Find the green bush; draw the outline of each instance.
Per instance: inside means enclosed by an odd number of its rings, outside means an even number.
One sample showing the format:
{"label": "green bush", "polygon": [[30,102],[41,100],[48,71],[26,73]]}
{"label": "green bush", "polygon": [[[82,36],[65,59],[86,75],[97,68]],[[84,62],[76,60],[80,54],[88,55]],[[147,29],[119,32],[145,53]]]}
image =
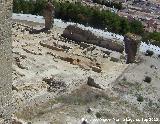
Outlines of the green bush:
{"label": "green bush", "polygon": [[142,40],[147,43],[151,42],[150,43],[152,44],[160,47],[160,32],[147,32],[143,34],[143,39]]}
{"label": "green bush", "polygon": [[146,76],[144,80],[145,82],[150,83],[152,79],[150,78],[152,77]]}
{"label": "green bush", "polygon": [[144,100],[143,96],[139,95],[137,98],[138,103],[139,102],[143,102]]}
{"label": "green bush", "polygon": [[[61,19],[65,21],[70,21],[86,25],[91,26],[95,28],[102,29],[106,29],[110,32],[121,34],[125,34],[129,32],[131,32],[137,34],[142,33],[143,31],[143,27],[140,21],[130,21],[126,19],[121,17],[116,14],[109,11],[104,11],[106,10],[101,11],[98,9],[88,7],[83,5],[79,3],[75,3],[77,4],[66,2],[62,3],[54,1],[53,2],[53,3],[55,7],[55,18]],[[14,0],[13,3],[13,12],[18,13],[22,12],[27,14],[30,13],[36,15],[42,15],[42,13],[41,12],[46,3],[46,1],[44,0],[36,0],[36,2],[35,2],[32,0],[27,1],[21,0]]]}
{"label": "green bush", "polygon": [[97,118],[101,118],[102,116],[100,112],[96,112],[96,114],[95,114]]}
{"label": "green bush", "polygon": [[147,50],[145,55],[147,56],[151,56],[155,53],[153,51],[149,50]]}
{"label": "green bush", "polygon": [[[151,42],[150,43],[155,45],[160,46],[160,32],[144,32],[143,26],[141,22],[136,20],[134,20],[130,21],[125,18],[121,17],[116,14],[109,11],[104,11],[106,10],[101,11],[98,9],[92,8],[85,6],[84,6],[80,3],[75,3],[77,4],[66,2],[61,3],[59,2],[53,1],[53,3],[55,7],[55,18],[61,19],[65,21],[71,21],[77,23],[83,24],[89,26],[100,29],[107,29],[107,31],[124,35],[125,34],[129,32],[137,34],[142,36],[143,41],[147,43]],[[42,15],[42,11],[46,3],[46,0],[36,0],[36,2],[35,2],[32,0],[13,0],[13,12],[15,13],[19,13],[23,12],[25,14],[31,14],[38,15]],[[120,5],[121,7],[121,4],[113,3],[108,5],[108,6],[112,6],[114,5],[115,7]],[[104,4],[109,4],[103,0],[99,1],[102,2]],[[96,0],[94,1],[98,1],[100,0]]]}

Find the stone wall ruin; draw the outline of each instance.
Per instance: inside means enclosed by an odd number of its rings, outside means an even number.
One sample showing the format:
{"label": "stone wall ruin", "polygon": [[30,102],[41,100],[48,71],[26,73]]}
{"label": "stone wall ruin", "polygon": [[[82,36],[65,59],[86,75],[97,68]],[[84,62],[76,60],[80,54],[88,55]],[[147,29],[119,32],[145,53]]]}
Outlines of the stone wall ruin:
{"label": "stone wall ruin", "polygon": [[11,23],[12,7],[12,0],[0,0],[0,124],[10,124],[11,122],[12,107],[11,109],[12,98],[11,94],[12,88],[12,56],[12,52],[11,45],[12,47],[11,38]]}
{"label": "stone wall ruin", "polygon": [[128,64],[129,63],[134,63],[135,61],[136,55],[139,48],[141,37],[138,36],[130,33],[129,33],[127,34],[126,34],[124,38],[125,46],[125,52],[127,55],[127,59],[126,63]]}
{"label": "stone wall ruin", "polygon": [[120,52],[122,53],[124,50],[124,48],[123,43],[117,42],[109,39],[105,39],[101,37],[98,37],[91,32],[92,31],[84,30],[80,28],[75,25],[70,25],[68,26],[67,26],[62,35],[62,36],[71,40],[73,40],[78,43],[84,42],[89,44],[93,44],[104,48],[108,48],[107,49],[115,51]]}
{"label": "stone wall ruin", "polygon": [[45,20],[45,29],[51,29],[53,27],[54,17],[54,7],[52,3],[49,1],[51,0],[49,0],[45,7],[43,11],[43,15]]}
{"label": "stone wall ruin", "polygon": [[75,25],[68,25],[63,32],[62,36],[67,39],[72,40],[78,43],[83,43],[93,44],[110,50],[115,51],[122,53],[124,52],[124,49],[127,56],[126,64],[135,62],[136,55],[139,48],[140,44],[141,37],[138,36],[134,34],[128,33],[124,36],[124,43],[116,41],[110,39],[106,39],[102,37],[99,37],[94,34],[90,31],[88,30],[84,30],[80,28]]}

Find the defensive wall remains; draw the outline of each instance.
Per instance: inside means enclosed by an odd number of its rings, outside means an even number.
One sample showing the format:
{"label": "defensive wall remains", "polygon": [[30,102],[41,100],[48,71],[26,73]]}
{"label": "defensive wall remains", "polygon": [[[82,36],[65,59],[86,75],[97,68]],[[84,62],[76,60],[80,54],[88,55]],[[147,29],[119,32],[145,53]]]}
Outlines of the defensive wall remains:
{"label": "defensive wall remains", "polygon": [[12,0],[0,0],[0,124],[11,124],[12,105],[12,84],[12,51],[11,33],[11,24],[12,6]]}

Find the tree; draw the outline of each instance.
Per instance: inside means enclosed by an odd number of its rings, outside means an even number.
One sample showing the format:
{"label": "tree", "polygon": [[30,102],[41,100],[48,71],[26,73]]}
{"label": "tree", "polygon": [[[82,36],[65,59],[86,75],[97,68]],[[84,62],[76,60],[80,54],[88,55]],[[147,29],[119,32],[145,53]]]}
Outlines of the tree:
{"label": "tree", "polygon": [[[85,25],[87,24],[95,28],[103,29],[103,30],[107,28],[108,31],[115,33],[121,34],[125,34],[128,32],[134,33],[137,34],[143,34],[143,26],[141,22],[136,20],[134,20],[130,22],[126,19],[121,17],[116,14],[109,11],[104,10],[100,11],[99,9],[95,8],[91,8],[87,6],[84,6],[80,3],[75,3],[77,4],[66,2],[61,3],[54,1],[53,2],[53,3],[55,7],[55,18],[57,18],[61,19],[65,21],[70,21],[83,24]],[[42,15],[42,11],[44,7],[46,4],[46,0],[36,0],[36,2],[33,2],[33,0],[23,1],[25,0],[14,0],[13,3],[13,12],[20,13],[22,10],[24,13],[28,13],[36,15]],[[159,40],[159,34],[158,36],[155,32],[154,34],[150,34],[147,38],[151,38],[154,40]],[[109,4],[103,0],[93,0],[96,1],[101,2],[104,1],[104,2],[102,3]],[[111,2],[110,6],[113,5],[115,6],[117,4],[118,7],[119,5],[119,4]]]}
{"label": "tree", "polygon": [[123,18],[121,19],[121,23],[120,28],[121,26],[120,32],[121,34],[125,34],[129,32],[130,32],[130,26],[128,20],[125,18]]}
{"label": "tree", "polygon": [[144,42],[153,44],[157,46],[160,46],[160,32],[145,32],[142,37],[142,41]]}
{"label": "tree", "polygon": [[130,30],[131,32],[139,35],[139,34],[143,34],[144,31],[143,26],[141,22],[137,20],[134,20],[130,22]]}

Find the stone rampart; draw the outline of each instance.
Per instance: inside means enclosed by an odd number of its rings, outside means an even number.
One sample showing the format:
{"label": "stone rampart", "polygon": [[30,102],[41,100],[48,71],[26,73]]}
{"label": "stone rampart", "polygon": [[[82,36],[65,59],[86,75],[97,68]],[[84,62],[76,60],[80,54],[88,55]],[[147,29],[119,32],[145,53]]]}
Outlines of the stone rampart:
{"label": "stone rampart", "polygon": [[0,124],[11,124],[12,105],[12,98],[11,94],[12,88],[12,52],[11,45],[12,47],[11,38],[11,24],[12,6],[12,0],[0,0]]}
{"label": "stone rampart", "polygon": [[126,61],[127,65],[129,63],[134,63],[136,58],[137,52],[138,51],[140,50],[138,50],[140,45],[141,37],[138,36],[134,34],[128,33],[127,33],[124,38],[125,46],[125,52],[127,55],[127,63]]}
{"label": "stone rampart", "polygon": [[112,40],[101,37],[99,37],[95,35],[90,31],[86,30],[84,30],[74,25],[71,25],[67,26],[62,35],[62,36],[71,40],[74,40],[76,42],[84,42],[90,44],[92,44],[105,48],[115,51],[123,53],[122,52],[124,51],[124,47],[123,43],[122,43]]}

